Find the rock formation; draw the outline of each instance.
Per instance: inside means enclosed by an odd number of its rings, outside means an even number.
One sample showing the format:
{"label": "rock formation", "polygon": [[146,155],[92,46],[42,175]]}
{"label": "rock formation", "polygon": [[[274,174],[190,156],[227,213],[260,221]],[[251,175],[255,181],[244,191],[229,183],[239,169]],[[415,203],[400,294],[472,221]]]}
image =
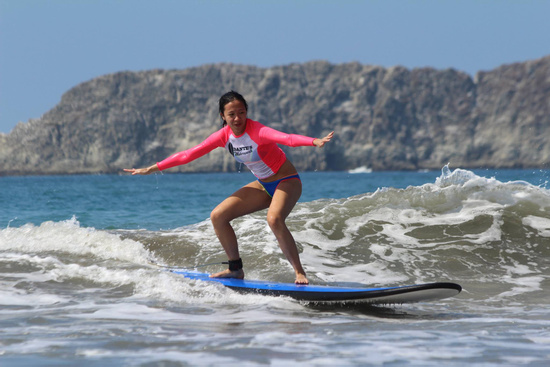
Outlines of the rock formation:
{"label": "rock formation", "polygon": [[[550,56],[541,59],[502,66],[492,71],[480,72],[473,78],[457,70],[389,68],[351,63],[336,65],[321,61],[267,68],[228,64],[207,65],[183,70],[155,70],[139,72],[122,72],[102,76],[76,86],[64,94],[59,104],[40,118],[19,124],[8,134],[0,134],[0,175],[103,173],[119,173],[122,168],[149,165],[175,152],[192,147],[222,125],[217,110],[218,97],[232,88],[243,94],[249,102],[249,117],[283,131],[319,137],[335,129],[337,138],[324,149],[300,148],[284,148],[299,170],[346,170],[362,166],[378,170],[403,170],[438,169],[450,162],[451,166],[465,168],[516,168],[547,167],[550,157]],[[226,151],[219,149],[188,165],[171,169],[170,172],[234,171],[240,169]]]}

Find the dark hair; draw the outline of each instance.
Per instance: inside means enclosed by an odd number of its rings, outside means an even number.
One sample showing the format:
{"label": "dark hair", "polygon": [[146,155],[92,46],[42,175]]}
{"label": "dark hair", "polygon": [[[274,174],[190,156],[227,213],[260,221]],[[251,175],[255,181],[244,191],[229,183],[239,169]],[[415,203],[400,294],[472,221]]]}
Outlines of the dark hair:
{"label": "dark hair", "polygon": [[[231,91],[226,93],[220,97],[219,102],[219,108],[220,116],[223,116],[224,110],[226,105],[236,100],[242,102],[244,105],[247,112],[248,110],[248,105],[246,101],[242,95],[235,91],[231,90]],[[224,126],[228,123],[222,118],[223,123],[222,126]]]}

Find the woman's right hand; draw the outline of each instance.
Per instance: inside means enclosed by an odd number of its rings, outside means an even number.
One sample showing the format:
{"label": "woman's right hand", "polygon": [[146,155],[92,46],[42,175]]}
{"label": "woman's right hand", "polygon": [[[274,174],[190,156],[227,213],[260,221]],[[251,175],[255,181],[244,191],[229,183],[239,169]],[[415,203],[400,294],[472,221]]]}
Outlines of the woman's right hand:
{"label": "woman's right hand", "polygon": [[142,168],[134,169],[136,168],[128,169],[124,169],[125,172],[128,172],[132,174],[133,175],[146,175],[159,171],[158,166],[155,164],[151,166],[146,168]]}

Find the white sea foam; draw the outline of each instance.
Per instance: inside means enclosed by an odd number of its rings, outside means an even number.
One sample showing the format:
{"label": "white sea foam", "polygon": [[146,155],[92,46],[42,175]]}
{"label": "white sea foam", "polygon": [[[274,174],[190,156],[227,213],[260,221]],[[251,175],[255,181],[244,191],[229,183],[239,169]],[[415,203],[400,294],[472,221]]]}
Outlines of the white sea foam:
{"label": "white sea foam", "polygon": [[8,289],[0,289],[0,305],[7,306],[26,306],[31,305],[34,307],[52,305],[68,301],[68,299],[52,294],[42,294],[39,292],[34,292],[30,293],[27,291],[19,289],[8,288],[6,283],[0,283],[0,287]]}
{"label": "white sea foam", "polygon": [[[128,296],[137,299],[155,299],[159,301],[181,304],[197,303],[216,304],[261,304],[270,302],[269,297],[264,297],[257,295],[240,295],[218,284],[213,284],[200,281],[190,280],[176,274],[150,267],[133,267],[129,268],[121,267],[111,268],[104,264],[83,265],[75,263],[66,263],[51,256],[42,257],[38,255],[20,255],[11,253],[0,257],[0,261],[13,263],[20,267],[27,266],[37,270],[31,272],[3,273],[14,280],[8,283],[4,280],[0,294],[0,305],[50,305],[66,303],[70,300],[55,294],[47,294],[47,288],[40,285],[50,282],[67,285],[87,283],[89,288],[93,283],[100,289],[107,291],[118,287],[127,286],[131,292]],[[14,287],[21,282],[32,284],[33,292]]]}
{"label": "white sea foam", "polygon": [[528,226],[538,231],[538,235],[545,237],[550,237],[550,219],[532,215],[528,215],[522,219],[522,223],[526,226]]}
{"label": "white sea foam", "polygon": [[100,259],[107,259],[127,261],[139,264],[146,264],[150,254],[140,243],[129,239],[121,240],[119,236],[114,234],[89,228],[82,228],[74,216],[73,219],[60,222],[45,222],[38,226],[27,224],[18,228],[8,227],[0,231],[0,251],[20,251],[24,253],[63,252],[76,255],[92,255]]}

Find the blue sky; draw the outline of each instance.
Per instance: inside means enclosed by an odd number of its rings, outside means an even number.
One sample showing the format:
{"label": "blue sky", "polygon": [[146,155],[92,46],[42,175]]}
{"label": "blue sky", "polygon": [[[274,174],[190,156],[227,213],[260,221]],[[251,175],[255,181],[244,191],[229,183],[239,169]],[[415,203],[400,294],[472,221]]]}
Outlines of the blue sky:
{"label": "blue sky", "polygon": [[387,67],[401,65],[410,68],[428,66],[443,69],[451,67],[473,75],[480,70],[490,70],[503,64],[534,59],[550,54],[550,1],[468,0],[393,1],[301,0],[179,0],[0,0],[0,132],[7,133],[19,122],[39,117],[57,104],[62,94],[75,85],[101,75],[125,70],[180,69],[211,63],[228,62],[266,67],[318,60],[325,60],[334,63],[356,62]]}

